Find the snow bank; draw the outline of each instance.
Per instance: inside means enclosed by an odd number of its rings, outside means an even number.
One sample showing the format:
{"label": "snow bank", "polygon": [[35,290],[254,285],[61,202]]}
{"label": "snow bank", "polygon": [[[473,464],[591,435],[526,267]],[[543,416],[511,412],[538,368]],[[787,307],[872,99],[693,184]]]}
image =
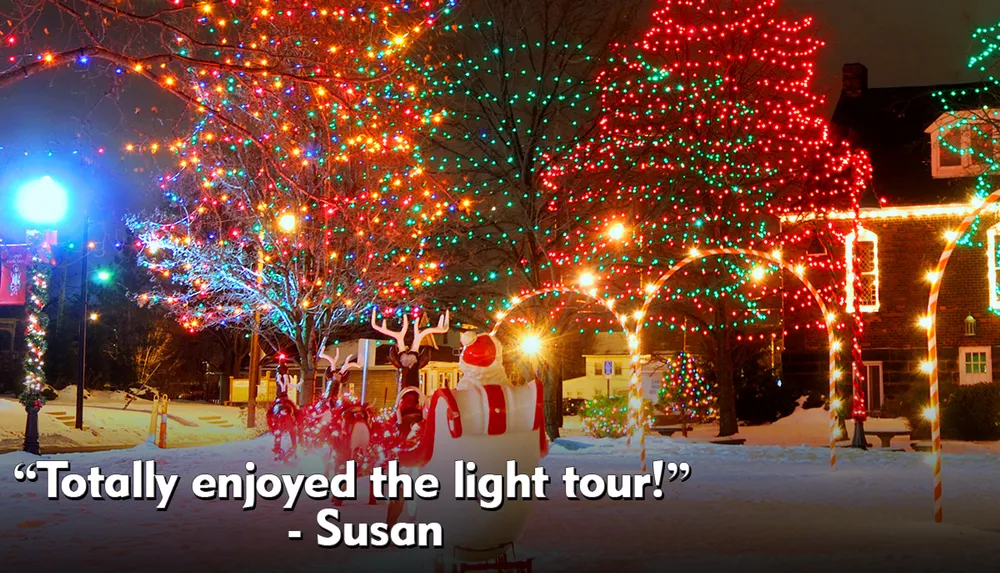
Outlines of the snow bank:
{"label": "snow bank", "polygon": [[[1000,457],[983,455],[944,455],[945,524],[932,523],[931,470],[923,453],[842,450],[836,472],[829,469],[825,450],[813,447],[729,447],[656,436],[648,439],[648,459],[689,463],[694,471],[688,482],[667,484],[665,500],[624,501],[571,501],[564,496],[560,475],[571,465],[579,473],[637,473],[639,456],[622,441],[576,437],[555,442],[544,464],[552,478],[549,500],[536,502],[526,535],[517,545],[519,557],[533,557],[536,571],[807,571],[811,572],[876,571],[987,571],[996,568],[1000,535]],[[196,501],[190,494],[190,479],[198,473],[241,473],[245,461],[254,460],[263,471],[309,471],[309,460],[290,468],[272,461],[269,438],[179,450],[148,448],[62,456],[79,472],[98,464],[107,471],[129,471],[132,459],[154,459],[162,470],[182,474],[180,492],[166,513],[154,511],[155,502],[45,500],[42,483],[20,484],[11,480],[14,465],[35,459],[20,452],[0,456],[0,555],[5,569],[59,570],[70,562],[80,570],[208,571],[265,570],[298,571],[431,571],[431,556],[427,551],[319,549],[315,543],[315,514],[330,503],[304,500],[293,512],[280,510],[281,501],[261,503],[255,511],[244,511],[238,501]],[[357,501],[340,507],[343,522],[372,522],[384,519],[386,508]],[[288,541],[287,530],[302,530],[304,541]]]}

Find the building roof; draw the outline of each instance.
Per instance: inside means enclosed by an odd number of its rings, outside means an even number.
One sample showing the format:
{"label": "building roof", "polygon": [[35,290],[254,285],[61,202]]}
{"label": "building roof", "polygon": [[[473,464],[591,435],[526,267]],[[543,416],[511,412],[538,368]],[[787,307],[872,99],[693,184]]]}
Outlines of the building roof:
{"label": "building roof", "polygon": [[[975,185],[975,177],[934,179],[931,170],[931,139],[925,130],[945,112],[940,103],[932,94],[941,91],[951,92],[950,105],[956,109],[975,109],[985,104],[981,83],[875,88],[867,88],[867,70],[858,64],[848,64],[844,70],[844,86],[832,117],[832,125],[836,136],[869,153],[873,170],[872,185],[861,202],[863,206],[890,206],[966,202]],[[852,88],[848,77],[851,66],[863,68],[863,79]]]}

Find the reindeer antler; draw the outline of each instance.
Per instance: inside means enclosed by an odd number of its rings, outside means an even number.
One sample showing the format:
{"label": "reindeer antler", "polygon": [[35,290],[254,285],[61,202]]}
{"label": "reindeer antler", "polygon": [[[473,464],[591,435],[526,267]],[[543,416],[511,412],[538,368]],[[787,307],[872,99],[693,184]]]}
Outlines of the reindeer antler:
{"label": "reindeer antler", "polygon": [[444,334],[448,332],[450,324],[450,316],[449,311],[446,310],[445,314],[439,318],[438,325],[435,327],[420,331],[418,327],[419,322],[414,324],[414,341],[412,347],[412,352],[418,352],[422,338],[427,335]]}
{"label": "reindeer antler", "polygon": [[400,351],[406,351],[405,336],[407,330],[409,326],[408,316],[404,314],[403,319],[403,324],[401,330],[397,332],[388,329],[385,318],[382,321],[381,327],[376,324],[376,312],[373,308],[371,323],[372,328],[383,335],[393,338],[396,342]]}
{"label": "reindeer antler", "polygon": [[329,368],[333,370],[336,366],[336,363],[339,358],[339,346],[335,350],[335,354],[333,358],[325,353],[325,348],[321,349],[318,355],[319,358],[322,358],[327,360],[329,364]]}
{"label": "reindeer antler", "polygon": [[344,374],[351,369],[361,369],[360,359],[353,362],[350,361],[354,358],[354,355],[348,355],[345,361],[340,370],[340,374]]}

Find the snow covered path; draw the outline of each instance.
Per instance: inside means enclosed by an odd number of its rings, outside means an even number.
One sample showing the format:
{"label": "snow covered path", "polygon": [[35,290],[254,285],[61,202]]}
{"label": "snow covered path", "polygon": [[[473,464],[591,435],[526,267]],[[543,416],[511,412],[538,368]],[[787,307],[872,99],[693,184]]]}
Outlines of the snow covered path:
{"label": "snow covered path", "polygon": [[[523,540],[518,545],[519,556],[534,556],[535,571],[763,571],[782,572],[907,571],[1000,571],[1000,456],[946,455],[944,460],[945,524],[932,522],[931,469],[922,453],[839,451],[838,471],[829,471],[826,449],[805,447],[733,447],[686,443],[677,439],[650,437],[648,458],[690,463],[694,471],[688,482],[668,484],[664,500],[630,501],[570,501],[563,496],[560,476],[568,465],[582,473],[633,473],[638,459],[619,442],[577,438],[555,445],[544,463],[553,479],[549,500],[536,502]],[[97,464],[107,472],[129,473],[133,459],[156,459],[161,471],[183,474],[178,493],[167,511],[157,512],[153,501],[49,501],[44,496],[44,483],[16,483],[12,477],[15,464],[38,459],[23,453],[0,454],[0,562],[5,570],[65,571],[64,564],[76,563],[75,571],[330,571],[431,570],[431,554],[418,550],[321,549],[315,543],[315,513],[331,503],[303,500],[292,513],[280,510],[281,501],[261,503],[255,511],[242,511],[240,501],[199,501],[189,493],[193,475],[241,473],[245,461],[254,460],[262,471],[289,471],[269,460],[269,440],[265,439],[182,450],[138,449],[54,457],[71,461],[75,473]],[[370,507],[360,500],[341,507],[343,522],[383,521],[385,506]],[[303,530],[304,541],[288,541],[287,530]]]}

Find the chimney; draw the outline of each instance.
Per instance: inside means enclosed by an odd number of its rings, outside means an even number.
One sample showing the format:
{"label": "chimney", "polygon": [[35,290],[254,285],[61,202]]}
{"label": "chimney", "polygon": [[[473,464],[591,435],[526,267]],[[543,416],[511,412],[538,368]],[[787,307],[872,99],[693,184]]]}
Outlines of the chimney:
{"label": "chimney", "polygon": [[850,63],[843,66],[842,75],[842,93],[848,97],[858,97],[868,90],[868,70],[862,63]]}

